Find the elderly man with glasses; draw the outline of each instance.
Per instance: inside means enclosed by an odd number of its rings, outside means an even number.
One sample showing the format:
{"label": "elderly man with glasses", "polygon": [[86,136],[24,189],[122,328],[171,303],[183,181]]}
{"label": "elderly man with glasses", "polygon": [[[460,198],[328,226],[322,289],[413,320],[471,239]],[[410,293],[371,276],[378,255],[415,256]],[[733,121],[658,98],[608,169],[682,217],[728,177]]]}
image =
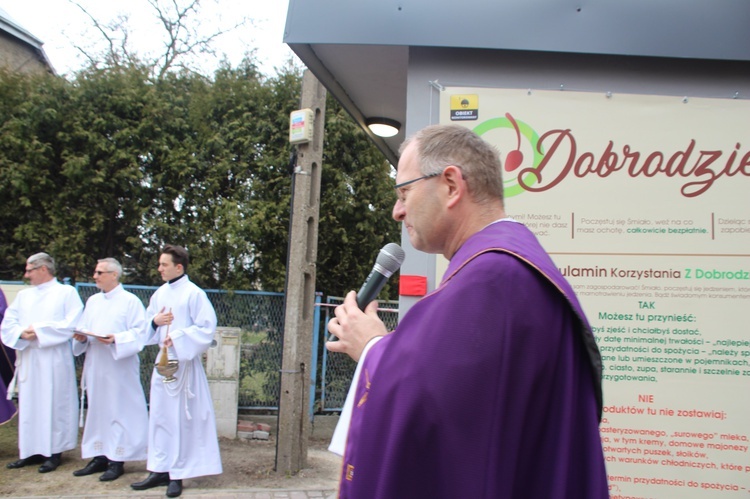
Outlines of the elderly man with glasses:
{"label": "elderly man with glasses", "polygon": [[95,284],[101,291],[88,299],[76,333],[73,351],[75,355],[86,354],[81,383],[82,397],[88,397],[86,422],[81,445],[82,457],[91,460],[85,467],[73,472],[76,477],[100,473],[99,481],[113,481],[124,474],[124,461],[139,461],[147,459],[148,427],[148,411],[140,377],[139,353],[145,344],[148,332],[145,307],[138,297],[124,289],[119,281],[123,272],[120,264],[115,258],[105,258],[98,261],[94,274]]}
{"label": "elderly man with glasses", "polygon": [[555,498],[596,499],[609,497],[599,426],[602,410],[602,361],[589,325],[572,288],[530,230],[505,214],[502,169],[498,151],[471,130],[460,126],[438,125],[425,128],[401,145],[393,218],[402,224],[414,249],[445,256],[450,262],[438,287],[413,305],[390,334],[378,317],[376,301],[361,311],[352,290],[329,323],[329,331],[339,340],[326,343],[329,350],[348,354],[360,363],[360,373],[346,402],[351,418],[343,444],[333,449],[344,453],[339,494],[340,499],[449,498]]}
{"label": "elderly man with glasses", "polygon": [[37,253],[27,259],[25,276],[33,287],[20,291],[6,311],[0,330],[3,344],[16,350],[16,371],[8,390],[11,395],[17,386],[19,405],[19,419],[18,426],[20,459],[6,465],[11,469],[41,463],[38,472],[43,473],[54,471],[61,463],[61,453],[76,448],[78,433],[78,401],[73,358],[70,343],[75,325],[83,309],[83,304],[75,288],[59,283],[55,276],[56,268],[54,259],[46,253]]}

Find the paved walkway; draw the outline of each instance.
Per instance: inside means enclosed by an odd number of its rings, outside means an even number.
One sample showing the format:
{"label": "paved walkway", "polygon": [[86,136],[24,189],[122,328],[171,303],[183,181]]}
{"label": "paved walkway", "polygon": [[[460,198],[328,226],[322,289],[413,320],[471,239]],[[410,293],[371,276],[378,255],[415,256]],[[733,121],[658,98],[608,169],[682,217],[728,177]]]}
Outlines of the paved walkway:
{"label": "paved walkway", "polygon": [[[199,498],[204,499],[328,499],[336,499],[337,493],[332,490],[295,490],[273,489],[238,489],[234,490],[220,489],[214,490],[184,489],[181,497],[193,499]],[[20,497],[15,499],[39,499],[43,497],[59,499],[126,499],[165,498],[165,488],[159,488],[146,491],[135,491],[131,494],[83,495],[71,495]]]}

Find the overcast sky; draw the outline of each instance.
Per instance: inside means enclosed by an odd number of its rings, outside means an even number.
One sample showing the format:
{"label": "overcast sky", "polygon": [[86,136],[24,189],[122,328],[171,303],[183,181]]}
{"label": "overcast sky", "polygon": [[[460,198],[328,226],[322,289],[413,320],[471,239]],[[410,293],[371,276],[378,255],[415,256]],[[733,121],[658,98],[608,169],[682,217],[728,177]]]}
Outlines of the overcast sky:
{"label": "overcast sky", "polygon": [[[226,54],[230,62],[236,66],[246,51],[257,49],[256,56],[262,71],[269,75],[275,74],[274,67],[283,66],[293,52],[282,42],[288,4],[287,0],[201,0],[201,30],[207,33],[217,32],[216,26],[225,29],[233,26],[243,18],[252,19],[252,23],[224,35],[214,45],[217,52]],[[0,0],[0,6],[18,23],[29,32],[44,43],[44,50],[56,71],[62,75],[85,65],[85,61],[73,45],[77,45],[92,49],[92,43],[103,43],[101,34],[93,28],[90,19],[74,4],[68,0]],[[156,35],[160,35],[165,31],[159,25],[152,8],[146,0],[76,0],[86,10],[102,24],[106,24],[122,15],[128,15],[130,41],[138,54],[163,53],[160,40]],[[218,61],[209,58],[201,60],[201,68],[212,71]]]}

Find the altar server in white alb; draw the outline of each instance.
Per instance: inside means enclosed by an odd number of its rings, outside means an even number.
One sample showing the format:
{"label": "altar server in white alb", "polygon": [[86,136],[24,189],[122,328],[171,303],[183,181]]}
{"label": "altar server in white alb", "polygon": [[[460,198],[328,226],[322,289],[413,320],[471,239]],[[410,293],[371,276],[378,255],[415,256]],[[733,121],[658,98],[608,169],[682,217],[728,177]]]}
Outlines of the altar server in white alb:
{"label": "altar server in white alb", "polygon": [[74,328],[83,309],[83,304],[75,288],[59,283],[55,277],[56,269],[54,259],[46,253],[37,253],[27,259],[25,275],[32,287],[20,291],[5,313],[0,330],[3,344],[16,350],[16,364],[15,375],[8,389],[9,397],[17,388],[19,401],[18,430],[20,459],[7,464],[7,468],[14,469],[33,464],[42,464],[37,471],[44,473],[54,471],[61,464],[61,453],[76,448],[78,433],[78,402],[74,364],[71,344]]}
{"label": "altar server in white alb", "polygon": [[74,337],[73,350],[75,355],[86,354],[81,382],[82,404],[85,396],[88,401],[81,450],[83,459],[92,459],[85,467],[73,472],[76,477],[105,472],[99,477],[99,481],[112,481],[124,474],[124,461],[144,461],[147,456],[148,430],[148,410],[140,378],[140,353],[148,336],[145,307],[137,296],[125,290],[119,281],[122,271],[120,263],[114,257],[98,260],[94,275],[95,284],[101,291],[88,299]]}
{"label": "altar server in white alb", "polygon": [[151,335],[147,343],[167,347],[169,359],[177,359],[179,363],[175,381],[169,382],[154,369],[151,381],[148,454],[147,469],[151,472],[146,479],[131,485],[136,491],[167,484],[167,497],[178,497],[182,492],[182,480],[200,476],[220,474],[222,470],[213,404],[201,358],[212,344],[217,323],[216,314],[204,291],[191,282],[186,273],[189,261],[187,251],[180,246],[166,245],[160,256],[158,269],[165,283],[152,296],[146,315],[151,321]]}

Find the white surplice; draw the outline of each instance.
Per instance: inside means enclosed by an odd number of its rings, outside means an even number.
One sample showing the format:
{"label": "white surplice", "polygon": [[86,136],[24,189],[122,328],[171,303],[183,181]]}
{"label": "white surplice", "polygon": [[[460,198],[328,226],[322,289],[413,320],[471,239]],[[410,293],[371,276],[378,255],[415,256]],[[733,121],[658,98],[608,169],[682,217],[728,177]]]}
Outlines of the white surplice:
{"label": "white surplice", "polygon": [[147,469],[152,472],[169,472],[171,479],[182,479],[222,473],[222,467],[213,404],[201,358],[212,344],[217,323],[216,314],[204,291],[199,288],[185,275],[176,281],[162,285],[152,296],[147,312],[147,319],[152,321],[156,314],[163,310],[172,312],[174,319],[171,325],[159,327],[155,330],[150,326],[151,335],[147,343],[162,346],[167,333],[173,342],[173,347],[169,348],[169,358],[177,358],[180,366],[174,375],[178,380],[171,383],[163,383],[164,378],[154,369],[152,376],[150,396],[149,440]]}
{"label": "white surplice", "polygon": [[113,461],[136,461],[146,459],[148,438],[148,411],[140,377],[140,363],[138,355],[145,343],[148,333],[145,308],[139,298],[119,285],[108,293],[97,293],[89,298],[77,329],[104,335],[114,334],[115,342],[107,345],[88,335],[85,342],[73,341],[73,351],[75,355],[86,354],[81,384],[88,401],[85,427],[81,445],[82,457],[86,459],[102,455]]}
{"label": "white surplice", "polygon": [[352,415],[354,401],[361,371],[365,358],[371,347],[383,338],[383,336],[376,336],[369,341],[365,346],[359,358],[339,419],[335,428],[329,445],[328,450],[333,453],[343,457],[345,450],[347,437]]}
{"label": "white surplice", "polygon": [[[19,438],[19,456],[24,458],[37,454],[48,456],[75,448],[77,444],[78,430],[78,396],[71,342],[73,329],[83,309],[83,304],[77,291],[72,286],[60,284],[55,278],[45,283],[20,291],[11,305],[7,309],[0,329],[3,343],[16,350],[15,384],[18,390],[19,402],[18,430]],[[22,331],[31,324],[34,328],[37,338],[31,341],[20,338]]]}

